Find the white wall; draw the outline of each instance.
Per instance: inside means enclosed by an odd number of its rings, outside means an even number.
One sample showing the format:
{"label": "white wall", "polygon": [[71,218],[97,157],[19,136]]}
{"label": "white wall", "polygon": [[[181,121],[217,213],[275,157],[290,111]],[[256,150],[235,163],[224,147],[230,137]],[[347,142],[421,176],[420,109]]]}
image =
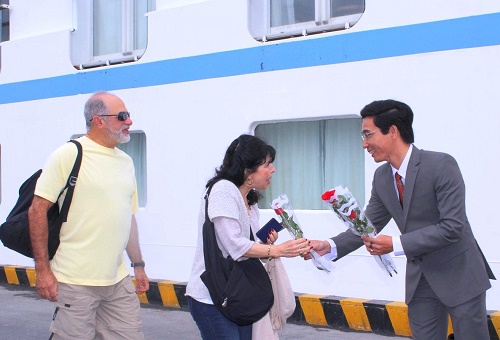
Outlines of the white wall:
{"label": "white wall", "polygon": [[[451,153],[459,162],[467,187],[468,215],[476,237],[494,272],[500,277],[500,257],[496,248],[497,223],[494,209],[500,184],[495,181],[500,125],[497,112],[500,102],[496,87],[500,74],[500,46],[495,46],[303,68],[115,91],[133,113],[134,129],[145,131],[147,137],[148,181],[148,203],[138,216],[141,244],[150,278],[188,281],[196,242],[199,199],[206,181],[220,164],[226,147],[241,133],[252,132],[257,122],[357,114],[362,107],[373,100],[391,98],[406,102],[413,108],[415,115],[414,125],[417,147]],[[82,109],[88,94],[0,105],[1,187],[0,220],[6,216],[17,199],[17,190],[22,181],[41,166],[50,152],[74,134],[85,132]],[[246,29],[246,0],[193,1],[187,6],[168,8],[168,2],[157,0],[158,11],[150,14],[150,33],[147,53],[138,63],[258,46]],[[12,40],[2,44],[2,64],[0,84],[77,73],[69,61],[69,44],[68,29],[71,25],[72,8],[69,1],[32,2],[12,0]],[[317,271],[312,264],[301,259],[288,259],[284,262],[296,292],[399,301],[404,301],[404,274],[405,258],[394,258],[401,274],[389,279],[362,248],[337,263],[335,271],[329,275]],[[479,5],[459,0],[449,9],[446,1],[427,1],[411,4],[386,0],[378,7],[379,1],[367,0],[367,10],[361,22],[350,31],[401,25],[410,22],[423,21],[485,13],[491,10],[500,11],[497,1],[484,1]],[[343,226],[330,212],[296,211],[307,238],[326,238],[344,230]],[[0,246],[0,264],[33,265],[32,261]],[[500,286],[492,281],[494,286],[488,293],[487,308],[500,310]],[[367,154],[366,159],[366,197],[370,192],[372,175],[377,166]],[[273,216],[273,211],[265,210],[260,214],[263,223]],[[391,224],[384,232],[397,236],[398,229]],[[296,40],[319,38],[310,36],[271,44],[288,43]],[[283,231],[279,239],[285,240],[290,237]]]}

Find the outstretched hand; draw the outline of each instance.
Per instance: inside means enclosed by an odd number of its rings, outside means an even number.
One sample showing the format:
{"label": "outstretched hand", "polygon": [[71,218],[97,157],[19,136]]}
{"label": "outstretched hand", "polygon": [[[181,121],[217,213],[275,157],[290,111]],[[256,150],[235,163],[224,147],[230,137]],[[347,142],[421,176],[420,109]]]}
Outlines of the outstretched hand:
{"label": "outstretched hand", "polygon": [[[331,252],[331,247],[329,242],[325,240],[321,241],[319,240],[310,240],[311,249],[315,251],[318,255],[322,256],[326,254]],[[309,260],[313,257],[312,256],[308,251],[305,255],[304,253],[304,258],[305,260]]]}
{"label": "outstretched hand", "polygon": [[311,247],[308,240],[304,238],[294,240],[290,240],[278,245],[282,257],[291,257],[302,256],[306,254],[310,251]]}

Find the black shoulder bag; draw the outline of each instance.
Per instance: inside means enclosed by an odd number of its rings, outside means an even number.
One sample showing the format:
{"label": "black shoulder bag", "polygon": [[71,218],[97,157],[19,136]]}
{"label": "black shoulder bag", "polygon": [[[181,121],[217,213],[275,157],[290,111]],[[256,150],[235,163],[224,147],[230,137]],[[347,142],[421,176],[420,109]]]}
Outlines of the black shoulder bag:
{"label": "black shoulder bag", "polygon": [[[34,195],[35,187],[42,170],[38,170],[28,179],[22,184],[19,190],[19,198],[6,220],[0,227],[0,238],[5,246],[25,256],[33,258],[29,229],[28,210],[31,205]],[[78,152],[75,162],[66,184],[58,196],[58,201],[65,189],[68,189],[60,211],[57,202],[48,210],[47,215],[49,232],[48,239],[48,247],[49,259],[52,259],[55,254],[60,243],[59,234],[63,222],[66,222],[69,210],[82,159],[82,146],[78,141],[69,140],[77,146]]]}
{"label": "black shoulder bag", "polygon": [[[256,258],[251,258],[237,262],[228,257],[224,258],[217,244],[214,225],[210,220],[208,214],[208,199],[212,186],[208,189],[205,199],[205,222],[203,226],[203,242],[205,266],[206,270],[200,277],[208,289],[213,303],[226,318],[240,326],[250,325],[263,317],[270,309],[275,301],[269,276],[260,260]],[[254,240],[252,231],[250,231],[252,240]]]}

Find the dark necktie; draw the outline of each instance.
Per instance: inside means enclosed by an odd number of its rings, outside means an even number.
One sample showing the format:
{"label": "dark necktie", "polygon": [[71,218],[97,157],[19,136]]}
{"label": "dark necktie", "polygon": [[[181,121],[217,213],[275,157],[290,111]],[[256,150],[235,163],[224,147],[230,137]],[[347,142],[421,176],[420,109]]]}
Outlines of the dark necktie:
{"label": "dark necktie", "polygon": [[401,205],[401,207],[403,207],[404,191],[404,185],[401,178],[403,177],[396,172],[395,175],[395,179],[398,192],[399,196],[399,200]]}

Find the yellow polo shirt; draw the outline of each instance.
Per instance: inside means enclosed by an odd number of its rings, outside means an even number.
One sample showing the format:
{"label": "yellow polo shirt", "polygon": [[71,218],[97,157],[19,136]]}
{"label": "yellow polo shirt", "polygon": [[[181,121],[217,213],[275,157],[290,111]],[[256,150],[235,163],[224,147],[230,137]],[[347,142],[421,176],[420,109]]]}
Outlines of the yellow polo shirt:
{"label": "yellow polo shirt", "polygon": [[[67,222],[62,225],[60,236],[61,243],[51,263],[51,268],[58,281],[71,284],[95,286],[106,286],[115,284],[130,273],[125,266],[124,251],[129,239],[132,217],[138,210],[137,187],[132,159],[124,152],[116,148],[111,149],[98,144],[84,136],[77,139],[83,146],[83,159],[69,212]],[[71,143],[66,143],[53,152],[47,160],[36,186],[35,194],[52,202],[56,201],[60,191],[64,186],[73,166],[77,153],[75,145]],[[64,195],[59,199],[59,206],[62,206]]]}

